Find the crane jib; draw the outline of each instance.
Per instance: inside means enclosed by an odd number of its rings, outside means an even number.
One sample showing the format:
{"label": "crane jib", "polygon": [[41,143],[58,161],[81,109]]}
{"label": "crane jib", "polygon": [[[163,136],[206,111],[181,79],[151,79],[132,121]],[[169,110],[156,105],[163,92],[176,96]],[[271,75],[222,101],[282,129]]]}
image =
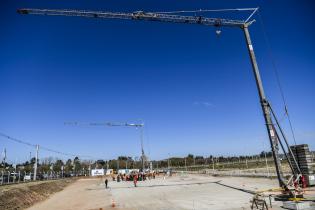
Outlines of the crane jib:
{"label": "crane jib", "polygon": [[174,15],[158,13],[148,12],[139,11],[131,13],[113,12],[93,11],[77,10],[63,10],[41,9],[19,9],[16,11],[20,14],[48,15],[53,16],[75,16],[93,18],[98,18],[121,19],[141,20],[150,21],[171,22],[176,23],[197,24],[209,26],[215,26],[219,27],[219,26],[242,27],[246,22],[242,20],[234,20],[218,18],[212,18],[200,16],[194,16]]}

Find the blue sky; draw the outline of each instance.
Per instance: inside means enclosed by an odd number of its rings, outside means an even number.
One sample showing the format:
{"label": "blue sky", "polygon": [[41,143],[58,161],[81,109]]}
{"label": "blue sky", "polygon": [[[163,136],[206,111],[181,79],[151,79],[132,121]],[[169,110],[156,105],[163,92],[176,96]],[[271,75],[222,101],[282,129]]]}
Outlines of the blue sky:
{"label": "blue sky", "polygon": [[[67,8],[112,11],[164,11],[202,9],[254,7],[259,6],[284,91],[298,143],[307,143],[315,150],[315,106],[314,91],[315,75],[314,70],[315,30],[313,26],[315,4],[311,0],[299,1],[238,1],[234,0],[216,1],[132,1],[10,1],[2,1],[1,7],[0,62],[0,131],[16,138],[65,152],[108,159],[119,155],[140,156],[139,131],[132,128],[107,127],[69,126],[63,124],[68,121],[93,122],[138,122],[141,118],[145,124],[145,150],[153,160],[169,156],[183,156],[189,153],[201,155],[227,155],[252,154],[269,149],[269,143],[266,133],[258,96],[242,31],[238,29],[223,28],[220,37],[216,36],[214,28],[201,26],[145,22],[77,18],[73,17],[25,16],[17,15],[16,9],[25,7],[38,8]],[[258,16],[254,16],[257,21],[250,28],[251,34],[266,93],[278,115],[282,118],[284,110],[268,50]],[[8,157],[11,161],[28,157],[30,150],[33,154],[35,149],[12,142],[0,137],[0,149],[7,148]],[[292,144],[293,143],[287,123],[284,119],[282,123]],[[41,157],[57,155],[42,150]],[[239,13],[230,15],[239,17]]]}

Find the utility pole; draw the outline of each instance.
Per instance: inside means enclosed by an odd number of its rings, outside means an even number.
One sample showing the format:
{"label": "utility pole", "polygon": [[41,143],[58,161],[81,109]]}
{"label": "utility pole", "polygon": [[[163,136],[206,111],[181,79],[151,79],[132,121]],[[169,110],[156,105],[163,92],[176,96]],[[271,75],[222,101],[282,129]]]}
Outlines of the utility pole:
{"label": "utility pole", "polygon": [[[73,162],[73,169],[75,176],[77,175],[76,170],[76,163],[74,159]],[[95,163],[95,167],[96,169],[96,165]]]}
{"label": "utility pole", "polygon": [[16,176],[17,163],[17,159],[16,157],[14,164],[13,163],[14,171],[14,178],[13,182],[15,182]]}
{"label": "utility pole", "polygon": [[6,148],[4,148],[3,153],[3,160],[4,168],[5,170],[6,163],[6,159],[7,155]]}
{"label": "utility pole", "polygon": [[170,154],[168,152],[168,169],[170,169]]}
{"label": "utility pole", "polygon": [[242,167],[242,163],[240,162],[242,162],[240,156],[238,157],[239,159],[239,169],[243,168]]}
{"label": "utility pole", "polygon": [[35,177],[37,177],[37,173],[38,159],[39,145],[36,145],[36,154],[34,166],[34,175],[33,179],[34,181],[38,178]]}
{"label": "utility pole", "polygon": [[185,167],[187,173],[187,169],[186,156],[184,160],[185,160]]}

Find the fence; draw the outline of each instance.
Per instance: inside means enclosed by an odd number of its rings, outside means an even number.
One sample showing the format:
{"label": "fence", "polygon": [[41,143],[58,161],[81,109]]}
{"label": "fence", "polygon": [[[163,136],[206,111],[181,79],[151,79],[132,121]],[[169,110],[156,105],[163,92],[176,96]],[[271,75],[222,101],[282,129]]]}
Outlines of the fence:
{"label": "fence", "polygon": [[[273,169],[266,170],[266,168],[256,168],[254,169],[248,169],[244,170],[238,169],[239,170],[231,169],[221,170],[205,169],[193,170],[189,171],[181,170],[174,170],[177,172],[185,172],[191,174],[206,174],[216,176],[229,176],[248,177],[260,177],[273,178],[277,176],[276,173],[277,172]],[[286,173],[283,173],[284,176],[290,176],[290,173],[284,172]]]}
{"label": "fence", "polygon": [[[13,184],[23,183],[28,182],[34,181],[34,174],[32,173],[28,173],[21,171],[15,171],[17,172],[5,171],[4,170],[0,172],[0,185]],[[36,181],[49,180],[65,178],[65,176],[63,173],[57,172],[52,172],[54,171],[47,173],[40,173],[36,175],[37,179]]]}

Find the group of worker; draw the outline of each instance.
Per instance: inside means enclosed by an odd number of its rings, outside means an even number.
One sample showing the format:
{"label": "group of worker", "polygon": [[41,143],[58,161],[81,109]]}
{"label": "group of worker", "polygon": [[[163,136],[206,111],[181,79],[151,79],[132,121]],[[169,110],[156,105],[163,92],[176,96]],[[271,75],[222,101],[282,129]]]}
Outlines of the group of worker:
{"label": "group of worker", "polygon": [[[137,187],[137,182],[140,181],[146,181],[144,180],[149,179],[149,181],[152,177],[154,180],[157,174],[154,172],[150,173],[138,172],[133,172],[129,174],[119,174],[116,176],[112,176],[112,180],[115,181],[117,180],[117,182],[124,181],[133,181],[135,187]],[[105,182],[105,187],[108,188],[108,180],[106,177]]]}

